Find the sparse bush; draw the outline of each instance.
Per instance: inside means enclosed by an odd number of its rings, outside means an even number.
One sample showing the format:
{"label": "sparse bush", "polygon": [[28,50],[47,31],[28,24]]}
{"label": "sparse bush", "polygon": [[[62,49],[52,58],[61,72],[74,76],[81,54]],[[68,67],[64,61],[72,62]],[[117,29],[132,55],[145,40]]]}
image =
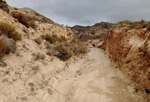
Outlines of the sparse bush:
{"label": "sparse bush", "polygon": [[140,21],[132,22],[129,26],[128,28],[133,29],[146,28],[148,24],[146,21],[142,20]]}
{"label": "sparse bush", "polygon": [[[16,49],[15,41],[20,40],[21,40],[22,37],[21,34],[20,34],[14,29],[16,28],[11,25],[7,23],[1,22],[0,23],[0,59],[6,54],[8,54],[10,52],[14,53]],[[11,38],[13,39],[10,39]]]}
{"label": "sparse bush", "polygon": [[66,42],[68,40],[63,36],[59,36],[61,37],[57,37],[57,40],[60,42]]}
{"label": "sparse bush", "polygon": [[57,39],[57,38],[48,34],[44,34],[46,35],[41,35],[41,38],[44,39],[52,44],[55,43],[56,43]]}
{"label": "sparse bush", "polygon": [[21,23],[25,25],[25,26],[29,28],[30,26],[30,22],[28,20],[27,16],[24,14],[20,12],[12,12],[11,15],[15,18]]}
{"label": "sparse bush", "polygon": [[[75,40],[75,39],[71,41],[67,41],[67,39],[63,36],[57,37],[59,36],[46,34],[45,35],[41,35],[41,38],[45,39],[48,43],[49,41],[49,43],[45,44],[49,46],[49,44],[50,42],[52,46],[53,45],[55,47],[47,47],[50,51],[49,50],[47,54],[51,56],[52,55],[57,56],[60,60],[65,61],[72,57],[73,56],[74,56],[86,53],[87,52],[87,48],[84,43],[79,40]],[[52,49],[53,48],[55,49]]]}
{"label": "sparse bush", "polygon": [[147,30],[150,30],[150,22],[148,22],[142,19],[141,21],[132,22],[127,20],[121,21],[116,24],[115,27],[127,27],[129,29],[138,29],[147,28]]}
{"label": "sparse bush", "polygon": [[6,54],[7,48],[7,47],[3,41],[3,39],[4,38],[0,37],[0,59]]}
{"label": "sparse bush", "polygon": [[72,57],[73,56],[75,56],[86,53],[87,52],[87,48],[86,47],[82,42],[78,40],[75,40],[71,42],[66,42],[62,43],[57,46],[56,46],[55,50],[59,52],[56,56],[60,59],[60,60],[65,61]]}
{"label": "sparse bush", "polygon": [[2,0],[0,0],[0,8],[7,12],[8,13],[9,13],[9,9],[7,4],[6,1]]}
{"label": "sparse bush", "polygon": [[83,54],[87,52],[87,47],[83,44],[84,43],[79,40],[74,40],[76,39],[72,40],[71,45],[73,46],[71,46],[73,51],[75,55]]}
{"label": "sparse bush", "polygon": [[27,15],[28,20],[30,24],[29,26],[33,28],[34,29],[38,28],[37,27],[35,24],[36,18],[34,17],[30,17],[32,16]]}
{"label": "sparse bush", "polygon": [[[28,19],[34,21],[38,21],[40,22],[53,24],[55,23],[51,20],[41,15],[35,11],[32,11],[35,13],[32,15],[28,15]],[[28,11],[27,10],[27,12],[28,12]]]}
{"label": "sparse bush", "polygon": [[58,52],[57,56],[60,60],[65,61],[72,57],[73,53],[70,49],[69,47],[66,47],[62,45],[60,45],[56,47],[56,49],[59,53]]}
{"label": "sparse bush", "polygon": [[31,28],[36,29],[37,27],[34,21],[32,20],[30,20],[30,27],[33,27]]}
{"label": "sparse bush", "polygon": [[41,38],[44,39],[52,44],[56,43],[57,42],[66,42],[68,40],[63,36],[58,37],[57,35],[53,35],[45,34],[46,35],[41,35]]}
{"label": "sparse bush", "polygon": [[36,27],[36,26],[33,19],[32,19],[28,16],[27,16],[24,14],[20,12],[12,12],[11,15],[21,23],[27,27],[27,28],[31,27],[35,29]]}
{"label": "sparse bush", "polygon": [[132,22],[128,20],[123,20],[125,21],[121,21],[116,24],[118,25],[128,25],[132,24]]}
{"label": "sparse bush", "polygon": [[0,36],[3,38],[3,42],[7,47],[7,51],[6,52],[7,54],[11,52],[14,53],[15,53],[16,49],[16,42],[12,39],[11,39],[6,36]]}
{"label": "sparse bush", "polygon": [[0,35],[5,35],[9,38],[13,38],[16,42],[16,40],[21,40],[22,38],[21,34],[16,31],[15,29],[16,28],[11,25],[7,23],[1,22],[0,23]]}
{"label": "sparse bush", "polygon": [[141,29],[142,28],[147,28],[149,31],[150,23],[150,22],[148,22],[142,19],[141,21],[137,22]]}

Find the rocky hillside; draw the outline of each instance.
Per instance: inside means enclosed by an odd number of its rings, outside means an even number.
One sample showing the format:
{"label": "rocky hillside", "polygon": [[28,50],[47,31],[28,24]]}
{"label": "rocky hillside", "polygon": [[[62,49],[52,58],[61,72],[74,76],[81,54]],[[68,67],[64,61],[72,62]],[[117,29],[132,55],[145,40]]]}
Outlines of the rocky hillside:
{"label": "rocky hillside", "polygon": [[91,26],[83,27],[85,26],[77,26],[71,27],[72,30],[75,37],[76,37],[82,41],[87,42],[85,41],[92,40],[97,40],[95,39],[102,41],[103,41],[106,34],[109,29],[113,27],[113,24],[112,23],[102,22],[100,23],[96,23],[95,25]]}
{"label": "rocky hillside", "polygon": [[34,102],[38,102],[34,96],[36,95],[41,97],[40,93],[41,94],[47,93],[47,95],[51,95],[52,91],[49,85],[50,79],[55,73],[65,69],[64,68],[68,65],[65,61],[69,60],[72,56],[79,56],[82,54],[86,53],[86,46],[81,42],[79,40],[73,39],[73,35],[71,29],[65,26],[60,25],[55,23],[51,20],[41,15],[30,9],[26,8],[20,9],[8,6],[3,0],[0,0],[0,83],[1,81],[0,88],[0,102],[20,102],[25,101]]}
{"label": "rocky hillside", "polygon": [[127,76],[130,76],[131,80],[135,83],[137,92],[142,90],[146,95],[149,95],[150,93],[150,59],[150,47],[149,49],[150,43],[150,39],[149,22],[144,21],[136,22],[133,23],[133,22],[128,23],[125,21],[123,25],[117,24],[120,26],[117,26],[110,30],[107,34],[103,44],[102,48],[108,53],[111,60],[117,64],[119,69],[126,73]]}

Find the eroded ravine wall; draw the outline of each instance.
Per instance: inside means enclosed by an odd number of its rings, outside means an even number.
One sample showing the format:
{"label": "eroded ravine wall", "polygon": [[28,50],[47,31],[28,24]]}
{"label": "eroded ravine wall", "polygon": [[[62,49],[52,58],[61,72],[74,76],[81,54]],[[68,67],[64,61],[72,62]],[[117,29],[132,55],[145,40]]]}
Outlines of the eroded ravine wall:
{"label": "eroded ravine wall", "polygon": [[150,31],[149,31],[145,29],[135,29],[129,30],[117,28],[114,28],[108,32],[102,47],[109,55],[112,60],[116,63],[121,70],[131,77],[131,78],[135,83],[137,87],[137,90],[142,90],[148,94],[150,93]]}

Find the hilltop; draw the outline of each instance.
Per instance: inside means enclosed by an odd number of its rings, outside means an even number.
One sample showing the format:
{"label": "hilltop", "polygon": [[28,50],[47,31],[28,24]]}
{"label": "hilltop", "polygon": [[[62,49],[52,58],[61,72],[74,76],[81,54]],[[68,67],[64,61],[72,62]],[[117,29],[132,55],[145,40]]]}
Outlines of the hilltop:
{"label": "hilltop", "polygon": [[74,36],[82,41],[87,42],[89,40],[97,40],[95,39],[103,41],[105,36],[108,31],[108,30],[112,28],[114,24],[106,22],[100,22],[102,23],[97,23],[92,26],[86,26],[88,27],[83,26],[79,26],[77,25],[73,27],[71,27],[71,28],[73,32]]}

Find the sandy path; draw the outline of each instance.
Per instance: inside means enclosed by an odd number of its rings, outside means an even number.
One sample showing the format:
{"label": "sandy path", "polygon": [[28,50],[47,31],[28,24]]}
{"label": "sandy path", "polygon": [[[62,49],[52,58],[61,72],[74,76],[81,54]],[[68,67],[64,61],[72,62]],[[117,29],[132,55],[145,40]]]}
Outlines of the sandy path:
{"label": "sandy path", "polygon": [[52,84],[52,89],[54,89],[57,91],[51,96],[53,97],[51,102],[142,102],[137,94],[135,94],[134,90],[130,85],[130,83],[123,75],[118,69],[116,69],[114,65],[110,63],[110,61],[103,51],[100,50],[95,48],[91,48],[90,54],[89,52],[86,57],[76,62],[70,64],[68,68],[64,72],[59,75],[58,74],[58,79],[55,80],[53,86]]}
{"label": "sandy path", "polygon": [[[77,58],[75,61],[72,57],[72,60],[64,63],[65,62],[60,62],[59,60],[55,60],[52,62],[48,62],[47,60],[47,66],[45,63],[41,64],[41,70],[37,72],[30,75],[25,71],[21,72],[23,73],[18,75],[19,76],[14,76],[19,79],[13,82],[4,82],[0,84],[0,102],[142,102],[141,98],[140,97],[131,86],[131,84],[123,74],[116,68],[115,69],[115,65],[110,62],[107,55],[105,55],[103,51],[99,49],[95,48],[91,48],[91,50],[87,55],[82,58]],[[15,77],[13,76],[9,76],[9,74],[4,76],[0,77],[1,79],[5,78],[10,79]],[[37,61],[38,65],[40,62]],[[13,70],[12,72],[11,70],[11,72],[13,75]],[[14,71],[18,71],[19,70],[14,70]],[[29,70],[29,72],[33,72],[31,71]],[[26,68],[29,69],[29,67]]]}

